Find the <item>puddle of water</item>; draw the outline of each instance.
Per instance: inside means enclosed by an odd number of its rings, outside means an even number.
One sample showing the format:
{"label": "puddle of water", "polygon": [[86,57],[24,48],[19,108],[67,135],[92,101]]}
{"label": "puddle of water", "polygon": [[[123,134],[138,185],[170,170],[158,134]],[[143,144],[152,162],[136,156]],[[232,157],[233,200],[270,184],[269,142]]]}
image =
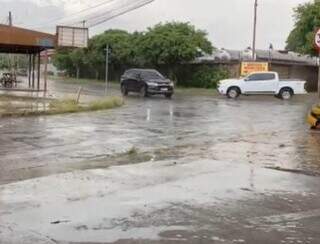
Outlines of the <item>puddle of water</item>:
{"label": "puddle of water", "polygon": [[[156,238],[156,234],[170,229],[172,227],[164,225],[161,210],[166,208],[173,204],[180,206],[187,205],[197,207],[201,206],[227,203],[235,199],[257,198],[254,192],[264,192],[271,193],[288,192],[297,193],[309,191],[305,186],[305,182],[313,181],[304,176],[293,176],[288,173],[284,173],[258,168],[251,168],[241,164],[234,165],[208,160],[198,160],[184,159],[177,162],[168,161],[127,166],[113,167],[107,170],[97,170],[79,171],[67,174],[57,175],[1,186],[0,191],[2,210],[8,213],[2,215],[0,223],[12,223],[19,232],[28,228],[56,240],[67,241],[97,241],[115,241],[121,238],[141,238],[152,239]],[[55,225],[50,223],[63,220],[63,223]],[[137,222],[139,215],[151,217],[143,218]],[[241,190],[241,188],[250,188],[253,192]],[[87,230],[83,231],[79,226],[86,226]],[[159,210],[159,215],[152,214]]]}

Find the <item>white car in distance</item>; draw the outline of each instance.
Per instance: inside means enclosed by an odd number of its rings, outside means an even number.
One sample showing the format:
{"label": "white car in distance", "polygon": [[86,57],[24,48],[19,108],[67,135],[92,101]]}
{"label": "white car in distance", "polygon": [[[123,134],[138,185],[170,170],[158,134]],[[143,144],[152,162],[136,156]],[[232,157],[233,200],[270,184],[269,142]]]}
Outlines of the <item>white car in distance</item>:
{"label": "white car in distance", "polygon": [[277,72],[256,72],[252,73],[246,77],[238,79],[229,79],[220,81],[218,85],[218,90],[220,94],[225,95],[229,98],[236,99],[240,94],[249,95],[253,94],[255,95],[259,94],[268,95],[266,94],[273,95],[285,100],[291,99],[293,95],[300,94],[307,94],[305,87],[306,81],[287,79],[288,80],[279,79],[279,76]]}

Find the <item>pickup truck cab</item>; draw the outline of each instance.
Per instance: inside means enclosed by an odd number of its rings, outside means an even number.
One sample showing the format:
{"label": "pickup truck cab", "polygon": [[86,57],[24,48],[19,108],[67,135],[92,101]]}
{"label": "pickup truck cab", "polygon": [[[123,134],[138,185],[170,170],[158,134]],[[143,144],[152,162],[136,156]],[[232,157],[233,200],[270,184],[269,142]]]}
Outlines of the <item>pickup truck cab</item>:
{"label": "pickup truck cab", "polygon": [[298,94],[306,94],[305,85],[307,81],[293,80],[280,80],[277,72],[256,72],[252,73],[246,77],[238,79],[229,79],[220,81],[218,85],[218,89],[219,93],[227,96],[227,97],[235,99],[242,94],[246,95],[257,94],[267,94],[274,95],[282,99],[286,100],[291,99],[293,95]]}

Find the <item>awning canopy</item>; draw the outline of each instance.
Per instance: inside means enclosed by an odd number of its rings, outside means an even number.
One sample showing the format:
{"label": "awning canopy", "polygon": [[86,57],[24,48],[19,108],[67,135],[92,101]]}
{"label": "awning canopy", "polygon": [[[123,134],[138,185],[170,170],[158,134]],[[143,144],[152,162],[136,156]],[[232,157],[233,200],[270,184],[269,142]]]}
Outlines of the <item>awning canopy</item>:
{"label": "awning canopy", "polygon": [[55,48],[56,42],[56,35],[49,34],[21,28],[17,27],[4,25],[0,25],[0,53],[14,53],[27,54],[38,53],[46,49],[51,49]]}

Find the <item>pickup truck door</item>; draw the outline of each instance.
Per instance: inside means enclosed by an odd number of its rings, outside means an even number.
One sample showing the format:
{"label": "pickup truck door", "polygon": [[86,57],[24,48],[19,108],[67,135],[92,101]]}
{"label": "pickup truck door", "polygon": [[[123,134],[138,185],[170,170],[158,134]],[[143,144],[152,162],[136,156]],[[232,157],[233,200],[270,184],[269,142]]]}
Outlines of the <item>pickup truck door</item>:
{"label": "pickup truck door", "polygon": [[244,93],[251,94],[274,94],[277,88],[278,84],[278,80],[275,74],[273,73],[258,73],[248,76],[244,81],[245,85],[244,86]]}

